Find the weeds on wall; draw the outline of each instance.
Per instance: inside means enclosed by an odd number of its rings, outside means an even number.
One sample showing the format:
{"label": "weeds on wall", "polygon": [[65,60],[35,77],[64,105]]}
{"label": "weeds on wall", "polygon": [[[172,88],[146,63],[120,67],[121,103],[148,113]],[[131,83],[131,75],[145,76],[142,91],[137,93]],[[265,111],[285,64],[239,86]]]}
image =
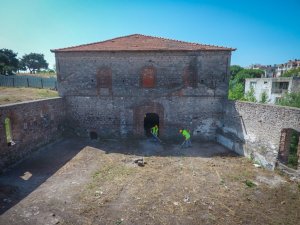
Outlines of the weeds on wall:
{"label": "weeds on wall", "polygon": [[264,91],[263,93],[262,91],[260,103],[267,103],[268,101],[268,94]]}
{"label": "weeds on wall", "polygon": [[251,102],[257,102],[256,98],[255,97],[255,91],[253,87],[250,88],[250,89],[245,95],[243,100]]}
{"label": "weeds on wall", "polygon": [[294,107],[300,108],[300,92],[293,92],[291,93],[287,93],[281,98],[277,100],[276,104],[278,105]]}

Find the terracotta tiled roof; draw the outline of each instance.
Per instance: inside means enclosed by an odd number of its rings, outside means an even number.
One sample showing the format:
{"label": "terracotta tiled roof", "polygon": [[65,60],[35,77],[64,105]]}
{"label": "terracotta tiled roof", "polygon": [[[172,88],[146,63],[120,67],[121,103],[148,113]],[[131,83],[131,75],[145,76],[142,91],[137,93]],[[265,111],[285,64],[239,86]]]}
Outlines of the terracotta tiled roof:
{"label": "terracotta tiled roof", "polygon": [[210,45],[206,45],[202,44],[185,42],[181,41],[168,39],[159,37],[148,36],[139,34],[134,34],[104,41],[88,44],[64,48],[50,50],[53,52],[86,52],[109,51],[196,51],[200,50],[211,51],[233,51],[237,49]]}

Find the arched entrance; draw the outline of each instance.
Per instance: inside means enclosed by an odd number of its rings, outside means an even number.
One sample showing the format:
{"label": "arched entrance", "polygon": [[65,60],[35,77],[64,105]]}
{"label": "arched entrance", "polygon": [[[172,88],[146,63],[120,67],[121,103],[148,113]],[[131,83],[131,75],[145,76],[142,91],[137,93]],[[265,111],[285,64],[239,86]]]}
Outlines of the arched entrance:
{"label": "arched entrance", "polygon": [[160,135],[164,135],[164,110],[163,106],[159,103],[153,102],[149,102],[142,105],[135,106],[133,109],[134,133],[134,135],[139,136],[143,136],[149,134],[150,136],[150,128],[157,124],[158,122],[159,128],[159,133]]}
{"label": "arched entrance", "polygon": [[144,127],[145,135],[147,136],[151,136],[151,128],[155,126],[156,124],[159,128],[159,115],[155,113],[146,113],[144,119]]}

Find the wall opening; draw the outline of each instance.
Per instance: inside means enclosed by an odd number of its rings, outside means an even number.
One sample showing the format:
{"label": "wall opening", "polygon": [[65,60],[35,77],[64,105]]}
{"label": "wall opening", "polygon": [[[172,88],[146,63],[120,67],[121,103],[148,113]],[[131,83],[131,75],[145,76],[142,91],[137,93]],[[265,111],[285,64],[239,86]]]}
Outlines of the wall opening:
{"label": "wall opening", "polygon": [[299,138],[299,132],[293,129],[289,128],[287,129],[283,129],[281,133],[280,145],[279,150],[279,154],[278,158],[279,162],[280,162],[286,165],[291,168],[296,169],[298,168],[299,164],[298,160],[299,160],[300,151]]}
{"label": "wall opening", "polygon": [[98,139],[98,135],[97,132],[93,131],[92,130],[89,134],[91,140],[94,140]]}
{"label": "wall opening", "polygon": [[155,86],[156,81],[155,76],[156,71],[154,67],[150,66],[151,67],[146,67],[142,69],[141,74],[141,86],[144,88],[154,88]]}
{"label": "wall opening", "polygon": [[185,87],[190,87],[197,88],[198,77],[197,76],[197,71],[196,60],[192,60],[189,65],[184,68],[183,73],[182,80],[183,78],[183,83]]}
{"label": "wall opening", "polygon": [[147,136],[151,136],[151,128],[155,126],[156,125],[158,125],[159,128],[159,118],[158,114],[154,113],[146,113],[144,119],[144,127],[145,135]]}
{"label": "wall opening", "polygon": [[96,80],[97,84],[96,83],[97,93],[99,95],[110,95],[112,92],[112,73],[111,68],[107,67],[103,67],[97,70]]}
{"label": "wall opening", "polygon": [[5,122],[4,123],[5,127],[6,141],[8,146],[14,145],[13,144],[14,142],[12,140],[12,135],[11,126],[11,122],[10,118],[6,117],[8,118],[5,118]]}

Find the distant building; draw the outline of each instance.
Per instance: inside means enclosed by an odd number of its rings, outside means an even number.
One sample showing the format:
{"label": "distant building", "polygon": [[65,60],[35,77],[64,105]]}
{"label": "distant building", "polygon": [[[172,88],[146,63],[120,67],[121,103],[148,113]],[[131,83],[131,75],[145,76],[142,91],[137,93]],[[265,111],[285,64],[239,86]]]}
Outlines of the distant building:
{"label": "distant building", "polygon": [[290,60],[286,63],[282,64],[277,64],[276,67],[276,77],[280,77],[281,76],[287,71],[293,69],[300,68],[300,60],[298,59],[294,59],[296,60]]}
{"label": "distant building", "polygon": [[275,66],[269,65],[254,64],[252,65],[248,68],[253,69],[259,69],[264,71],[265,73],[263,77],[268,78],[275,77]]}
{"label": "distant building", "polygon": [[263,77],[268,78],[276,77],[280,77],[286,72],[289,70],[293,69],[300,68],[300,59],[296,59],[294,60],[289,60],[288,62],[281,64],[272,65],[268,65],[254,64],[249,66],[250,69],[259,69],[264,71],[265,73]]}
{"label": "distant building", "polygon": [[270,103],[274,104],[278,98],[281,98],[285,93],[289,92],[299,92],[300,90],[300,78],[298,77],[281,77],[279,78],[250,78],[246,79],[245,86],[245,93],[247,93],[253,86],[253,88],[255,92],[255,96],[257,101],[261,101],[261,97],[263,92],[267,93],[268,99],[268,103]]}

